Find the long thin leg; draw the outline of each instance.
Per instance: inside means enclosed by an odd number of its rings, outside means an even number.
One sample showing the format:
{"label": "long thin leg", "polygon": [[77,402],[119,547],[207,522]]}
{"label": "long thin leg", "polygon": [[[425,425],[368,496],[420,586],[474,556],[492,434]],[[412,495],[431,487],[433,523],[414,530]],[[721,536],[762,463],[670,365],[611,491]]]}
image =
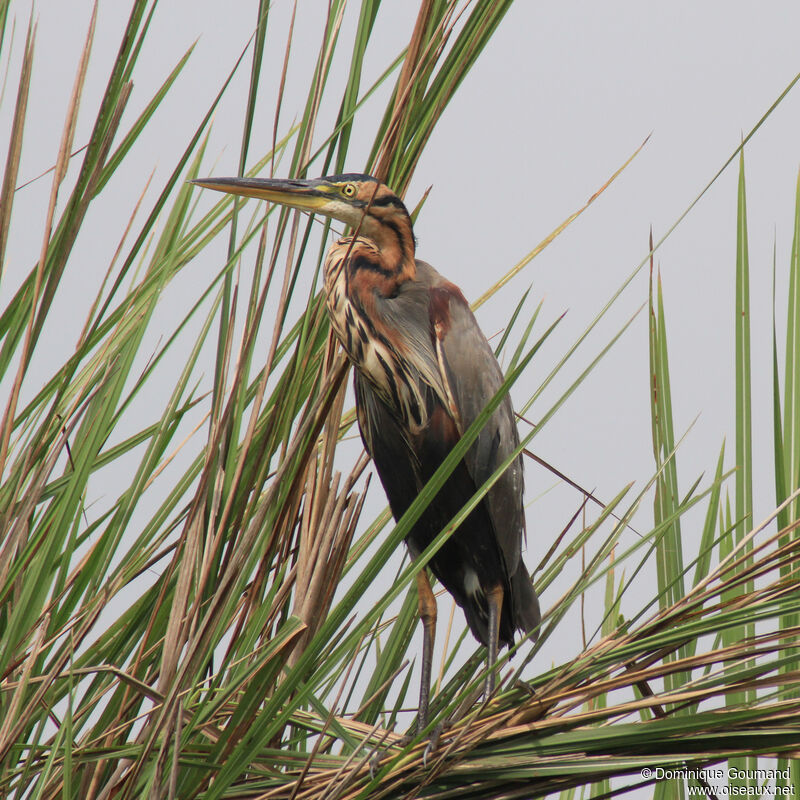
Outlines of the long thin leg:
{"label": "long thin leg", "polygon": [[437,617],[437,605],[426,571],[423,567],[417,574],[417,580],[419,612],[423,627],[423,648],[418,717],[418,731],[422,732],[427,725],[433,650]]}
{"label": "long thin leg", "polygon": [[503,587],[499,584],[488,591],[487,597],[489,617],[488,622],[488,632],[489,636],[488,649],[488,670],[485,685],[485,699],[489,698],[494,691],[495,685],[495,672],[494,667],[497,660],[499,645],[499,627],[504,595]]}

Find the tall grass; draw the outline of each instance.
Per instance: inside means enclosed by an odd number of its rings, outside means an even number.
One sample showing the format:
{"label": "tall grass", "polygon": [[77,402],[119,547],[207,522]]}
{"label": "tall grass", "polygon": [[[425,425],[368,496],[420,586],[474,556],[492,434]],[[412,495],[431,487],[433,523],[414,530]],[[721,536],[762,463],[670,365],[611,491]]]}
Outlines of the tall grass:
{"label": "tall grass", "polygon": [[[133,216],[119,221],[118,249],[97,275],[82,274],[90,308],[73,349],[58,363],[44,357],[53,343],[55,304],[76,274],[75,241],[110,221],[88,212],[99,207],[157,113],[168,109],[191,51],[176,58],[176,67],[133,122],[125,113],[157,3],[135,0],[86,145],[76,152],[75,132],[93,41],[92,16],[54,163],[39,257],[17,281],[0,316],[0,477],[0,795],[16,798],[267,797],[466,796],[480,798],[608,793],[620,785],[654,782],[642,769],[700,767],[730,759],[739,768],[792,757],[799,747],[796,645],[800,607],[796,584],[800,411],[798,233],[791,260],[785,367],[779,367],[777,340],[782,310],[776,302],[774,373],[776,510],[766,522],[752,519],[748,275],[744,178],[740,181],[735,323],[736,401],[735,462],[722,451],[709,455],[710,480],[700,480],[681,498],[670,397],[667,318],[658,275],[653,274],[648,309],[655,468],[635,496],[627,486],[584,525],[581,508],[536,568],[536,584],[548,600],[540,641],[500,664],[501,688],[488,703],[478,704],[484,653],[463,639],[449,648],[429,727],[447,722],[438,748],[425,755],[427,740],[413,733],[416,608],[413,576],[488,489],[485,485],[416,563],[403,563],[390,584],[385,578],[390,556],[491,412],[488,407],[399,523],[364,514],[367,460],[348,443],[356,434],[346,392],[347,364],[328,329],[318,276],[328,230],[301,215],[225,197],[210,206],[186,181],[211,169],[205,151],[210,122],[235,70],[251,69],[238,161],[241,173],[324,174],[344,169],[352,131],[377,88],[392,88],[364,168],[404,193],[432,131],[510,3],[422,2],[405,51],[388,57],[375,83],[363,67],[380,3],[363,0],[352,40],[340,35],[344,3],[333,0],[320,18],[322,39],[304,104],[283,109],[283,69],[271,145],[258,152],[252,134],[270,18],[266,1],[253,18],[255,35],[152,202],[132,197]],[[16,80],[16,104],[0,198],[0,267],[23,222],[12,215],[37,41],[35,31],[7,31],[8,4],[0,4],[0,44],[26,49]],[[605,590],[605,608],[590,620],[597,632],[571,661],[543,669],[549,640],[560,620],[597,585]],[[498,346],[510,362],[504,392],[522,375],[553,326],[543,328],[523,297]],[[521,440],[522,451],[628,327],[628,320]],[[524,415],[615,301],[615,294],[519,409]],[[652,559],[659,581],[645,607],[632,603],[627,588]],[[654,525],[634,540],[623,536],[637,507],[654,500]],[[198,285],[194,268],[213,259],[220,237],[226,256],[206,285]],[[118,474],[106,506],[95,506],[98,481]],[[338,98],[336,122],[325,131],[321,98]],[[580,209],[508,273],[518,271],[585,209]],[[350,54],[347,75],[333,75],[331,61],[342,47]],[[564,590],[556,578],[578,562],[579,578]],[[704,510],[703,529],[688,531],[687,510]],[[676,779],[657,790],[666,797],[685,791]],[[175,288],[188,300],[184,309],[170,307]],[[425,199],[406,198],[419,215]],[[793,761],[786,784],[798,788]]]}

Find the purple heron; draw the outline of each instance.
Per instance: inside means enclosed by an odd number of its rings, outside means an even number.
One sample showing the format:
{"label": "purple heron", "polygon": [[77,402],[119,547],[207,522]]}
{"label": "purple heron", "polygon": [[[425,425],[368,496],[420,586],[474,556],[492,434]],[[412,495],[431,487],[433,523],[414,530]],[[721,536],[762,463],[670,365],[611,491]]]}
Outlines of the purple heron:
{"label": "purple heron", "polygon": [[[404,204],[388,187],[367,174],[343,174],[313,180],[226,178],[194,180],[201,187],[264,200],[345,222],[355,233],[332,243],[323,268],[328,312],[334,330],[354,367],[357,417],[364,446],[373,459],[396,520],[401,517],[465,431],[501,387],[503,374],[460,289],[423,261],[416,260],[412,222]],[[539,601],[520,554],[524,531],[522,459],[519,455],[429,562],[430,569],[464,611],[471,633],[489,649],[485,696],[494,692],[494,669],[499,647],[513,645],[515,629],[536,635],[540,619]],[[405,539],[412,557],[418,557],[519,444],[511,401],[507,395]],[[426,728],[437,604],[424,568],[418,574],[419,613],[423,624],[423,649],[418,728]]]}

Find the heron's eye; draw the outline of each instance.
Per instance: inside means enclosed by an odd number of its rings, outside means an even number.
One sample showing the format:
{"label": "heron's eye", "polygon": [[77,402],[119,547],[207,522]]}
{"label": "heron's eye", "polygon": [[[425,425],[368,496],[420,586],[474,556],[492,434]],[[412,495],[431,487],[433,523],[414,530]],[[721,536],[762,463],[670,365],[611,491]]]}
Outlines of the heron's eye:
{"label": "heron's eye", "polygon": [[351,198],[355,196],[357,191],[356,187],[353,183],[349,183],[344,185],[342,189],[342,193],[347,197]]}

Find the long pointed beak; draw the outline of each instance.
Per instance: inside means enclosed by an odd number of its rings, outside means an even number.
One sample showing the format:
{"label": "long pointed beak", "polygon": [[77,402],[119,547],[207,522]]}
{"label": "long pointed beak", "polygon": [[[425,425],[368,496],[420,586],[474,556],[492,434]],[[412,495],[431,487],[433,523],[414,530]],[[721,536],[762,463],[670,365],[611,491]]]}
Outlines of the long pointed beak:
{"label": "long pointed beak", "polygon": [[312,180],[239,178],[209,178],[193,180],[190,182],[201,187],[236,195],[261,199],[309,212],[317,211],[329,202],[330,196],[320,189],[319,181]]}

